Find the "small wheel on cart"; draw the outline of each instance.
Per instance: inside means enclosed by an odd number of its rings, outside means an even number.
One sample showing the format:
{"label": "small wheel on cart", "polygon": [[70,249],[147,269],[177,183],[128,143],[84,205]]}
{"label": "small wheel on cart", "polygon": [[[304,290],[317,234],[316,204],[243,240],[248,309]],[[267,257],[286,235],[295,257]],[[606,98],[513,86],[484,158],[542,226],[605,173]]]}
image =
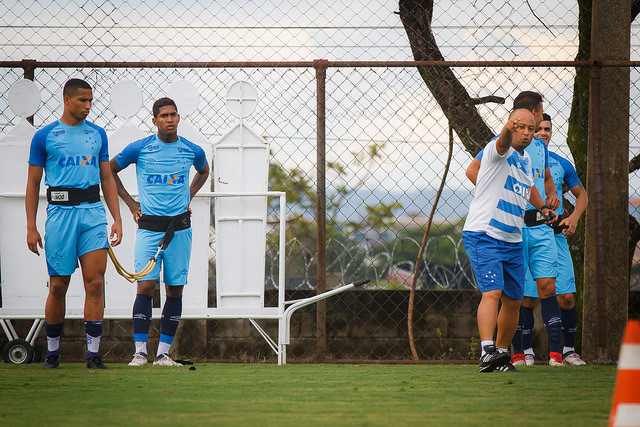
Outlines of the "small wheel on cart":
{"label": "small wheel on cart", "polygon": [[3,350],[3,358],[5,363],[22,364],[26,364],[30,363],[33,359],[34,355],[34,350],[28,342],[24,340],[20,339],[15,339],[8,342],[5,346]]}
{"label": "small wheel on cart", "polygon": [[42,359],[42,353],[41,349],[38,345],[34,343],[32,346],[34,353],[33,359],[32,359],[30,363],[40,363]]}

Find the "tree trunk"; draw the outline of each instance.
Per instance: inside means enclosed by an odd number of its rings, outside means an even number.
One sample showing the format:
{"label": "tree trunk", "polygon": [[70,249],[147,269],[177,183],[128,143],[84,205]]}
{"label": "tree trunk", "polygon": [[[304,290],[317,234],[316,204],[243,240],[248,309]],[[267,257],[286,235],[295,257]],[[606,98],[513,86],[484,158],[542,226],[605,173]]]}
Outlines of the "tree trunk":
{"label": "tree trunk", "polygon": [[[591,68],[587,177],[587,187],[590,201],[587,211],[585,225],[585,240],[583,334],[583,355],[586,359],[606,363],[617,359],[628,314],[629,286],[628,251],[629,229],[628,200],[629,102],[630,71],[628,67],[601,67],[595,66]],[[629,60],[631,3],[627,0],[599,0],[592,3],[592,58],[599,63],[609,60]]]}

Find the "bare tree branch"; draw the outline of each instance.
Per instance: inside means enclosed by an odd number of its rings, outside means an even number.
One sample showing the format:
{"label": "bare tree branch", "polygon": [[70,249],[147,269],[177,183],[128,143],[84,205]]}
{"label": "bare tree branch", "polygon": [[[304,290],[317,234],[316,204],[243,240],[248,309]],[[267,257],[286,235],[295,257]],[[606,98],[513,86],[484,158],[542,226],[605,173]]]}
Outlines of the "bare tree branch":
{"label": "bare tree branch", "polygon": [[526,0],[527,5],[529,8],[534,17],[550,32],[554,37],[556,37],[554,33],[553,32],[540,17],[538,17],[534,10],[531,6],[529,2],[529,0]]}
{"label": "bare tree branch", "polygon": [[[487,125],[476,109],[474,101],[449,67],[424,67],[418,66],[418,71],[468,152],[475,156],[495,134]],[[414,58],[418,61],[437,60],[444,60],[434,37],[431,26],[433,10],[433,0],[399,0],[399,14],[408,37]]]}

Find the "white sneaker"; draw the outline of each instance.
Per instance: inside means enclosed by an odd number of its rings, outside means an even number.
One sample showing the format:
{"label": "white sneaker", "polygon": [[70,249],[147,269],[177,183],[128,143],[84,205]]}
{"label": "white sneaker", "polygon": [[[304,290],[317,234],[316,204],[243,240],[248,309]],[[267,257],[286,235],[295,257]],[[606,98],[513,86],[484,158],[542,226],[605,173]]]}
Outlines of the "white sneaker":
{"label": "white sneaker", "polygon": [[135,353],[133,358],[131,362],[129,362],[128,366],[143,366],[147,364],[148,363],[147,354],[142,352],[136,353]]}
{"label": "white sneaker", "polygon": [[535,363],[535,358],[534,354],[525,354],[525,365],[528,366],[533,366]]}
{"label": "white sneaker", "polygon": [[153,363],[154,366],[184,366],[180,363],[176,362],[170,358],[168,354],[164,353],[156,357]]}
{"label": "white sneaker", "polygon": [[563,355],[563,360],[565,364],[577,366],[586,365],[586,361],[585,363],[581,358],[579,354],[578,354],[574,351],[569,351]]}

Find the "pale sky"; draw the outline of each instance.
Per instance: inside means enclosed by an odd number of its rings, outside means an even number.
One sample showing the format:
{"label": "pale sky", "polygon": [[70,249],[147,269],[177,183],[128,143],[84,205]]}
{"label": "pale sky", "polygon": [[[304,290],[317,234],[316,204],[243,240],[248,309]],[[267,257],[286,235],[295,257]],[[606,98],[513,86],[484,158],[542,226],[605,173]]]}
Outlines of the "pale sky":
{"label": "pale sky", "polygon": [[[178,2],[124,1],[87,2],[81,1],[49,2],[17,0],[0,2],[0,56],[1,60],[84,61],[309,61],[320,58],[332,60],[412,60],[408,40],[399,18],[397,1],[376,0],[334,1],[182,1]],[[327,76],[327,160],[343,162],[350,167],[348,182],[364,179],[367,188],[418,189],[437,186],[446,160],[447,123],[415,69],[330,69]],[[192,81],[200,91],[200,111],[188,119],[214,141],[233,123],[224,106],[224,91],[236,79],[246,79],[258,87],[259,107],[248,121],[257,132],[270,138],[275,159],[287,167],[297,166],[314,176],[315,152],[315,74],[312,69],[270,70],[180,70],[98,70],[91,73],[97,98],[90,119],[112,131],[124,122],[109,111],[108,90],[121,78],[133,79],[143,90],[147,106],[178,78]],[[567,0],[528,0],[542,24],[523,1],[509,2],[436,0],[432,28],[446,60],[573,60],[577,50],[577,4]],[[496,94],[507,98],[505,106],[489,105],[478,107],[489,126],[498,132],[517,91],[536,89],[546,96],[545,110],[554,117],[555,132],[552,143],[558,145],[557,151],[569,153],[564,143],[572,93],[573,69],[488,69],[454,69],[472,97]],[[77,71],[38,70],[35,81],[42,87],[44,105],[36,115],[37,127],[58,117],[60,84]],[[452,189],[469,186],[462,174],[470,157],[457,144],[448,185]],[[384,144],[381,160],[359,167],[352,154],[371,144]],[[3,97],[0,101],[0,129],[15,120]],[[21,70],[8,70],[0,84],[3,93],[21,74]],[[142,129],[150,129],[148,111],[143,110],[133,119]],[[638,32],[632,27],[633,56],[637,56]],[[632,100],[640,94],[632,84]],[[640,149],[632,137],[632,152]],[[637,82],[639,76],[633,70],[632,79]]]}

